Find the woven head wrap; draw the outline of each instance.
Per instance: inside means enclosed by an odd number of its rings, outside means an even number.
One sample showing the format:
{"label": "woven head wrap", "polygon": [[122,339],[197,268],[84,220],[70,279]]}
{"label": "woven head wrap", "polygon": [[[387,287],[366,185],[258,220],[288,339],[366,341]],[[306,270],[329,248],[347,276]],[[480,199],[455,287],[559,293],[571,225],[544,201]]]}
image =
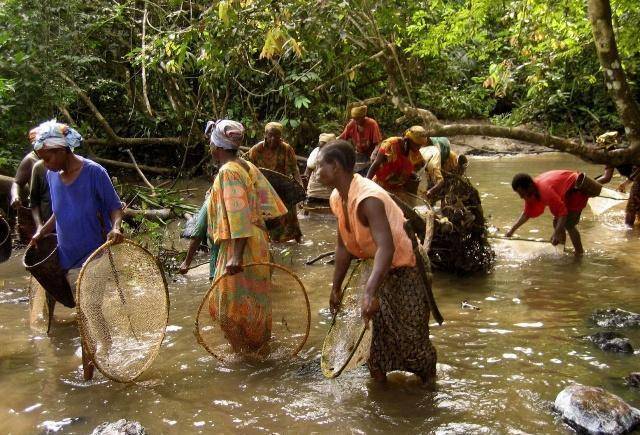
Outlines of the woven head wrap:
{"label": "woven head wrap", "polygon": [[269,132],[270,131],[276,131],[280,133],[284,132],[283,131],[283,126],[281,123],[277,122],[270,122],[265,125],[265,133]]}
{"label": "woven head wrap", "polygon": [[363,106],[357,106],[352,108],[350,112],[351,118],[364,118],[367,114],[367,109],[368,109],[366,105],[361,105]]}
{"label": "woven head wrap", "polygon": [[319,135],[319,137],[318,142],[321,146],[329,142],[336,140],[336,138],[335,134],[325,133],[323,133]]}
{"label": "woven head wrap", "polygon": [[[53,149],[68,148],[72,150],[81,145],[83,138],[75,129],[69,127],[65,124],[59,123],[54,119],[38,125],[35,130],[35,136],[33,140],[33,147],[34,151],[45,149]],[[30,131],[30,138],[33,137]]]}
{"label": "woven head wrap", "polygon": [[204,134],[209,136],[210,146],[231,150],[237,150],[241,145],[244,135],[244,128],[242,124],[236,121],[224,119],[225,120],[210,121],[207,123]]}
{"label": "woven head wrap", "polygon": [[404,137],[410,139],[414,143],[420,146],[426,146],[428,143],[428,138],[426,130],[420,126],[413,126],[408,129],[404,132]]}

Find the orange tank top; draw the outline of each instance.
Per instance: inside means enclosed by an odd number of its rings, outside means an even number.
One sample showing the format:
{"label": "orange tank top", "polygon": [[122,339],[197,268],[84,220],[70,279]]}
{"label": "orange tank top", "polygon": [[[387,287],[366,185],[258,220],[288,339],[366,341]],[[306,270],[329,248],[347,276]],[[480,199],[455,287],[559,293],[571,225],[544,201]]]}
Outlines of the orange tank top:
{"label": "orange tank top", "polygon": [[377,248],[369,227],[364,226],[357,216],[358,205],[367,197],[375,197],[383,202],[391,230],[395,250],[392,262],[392,268],[415,266],[415,257],[411,241],[404,230],[405,219],[402,211],[384,189],[376,183],[355,173],[349,188],[347,203],[347,212],[351,231],[347,227],[342,202],[342,198],[335,188],[332,193],[330,199],[330,205],[333,213],[337,218],[339,231],[346,248],[353,255],[362,259],[369,259],[374,258]]}

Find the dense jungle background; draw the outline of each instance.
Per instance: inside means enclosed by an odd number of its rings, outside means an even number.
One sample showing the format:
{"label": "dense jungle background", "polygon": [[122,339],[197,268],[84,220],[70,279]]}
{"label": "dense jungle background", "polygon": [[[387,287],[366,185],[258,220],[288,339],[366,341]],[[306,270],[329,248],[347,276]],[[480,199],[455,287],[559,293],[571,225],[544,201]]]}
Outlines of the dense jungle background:
{"label": "dense jungle background", "polygon": [[[453,122],[460,120],[488,121],[500,127],[523,126],[532,130],[588,142],[608,129],[624,132],[624,124],[609,94],[594,40],[587,7],[610,5],[605,0],[457,0],[373,1],[225,0],[213,2],[169,0],[159,1],[2,0],[0,4],[0,168],[9,176],[28,147],[27,131],[52,116],[78,127],[87,140],[83,153],[128,162],[124,149],[131,149],[141,163],[191,176],[206,157],[206,140],[201,131],[206,120],[225,117],[241,120],[250,130],[249,145],[258,141],[265,121],[279,120],[287,127],[286,137],[302,156],[314,146],[320,131],[340,132],[346,120],[348,104],[361,100],[371,103],[370,114],[378,120],[386,136],[395,134],[416,121],[399,110],[398,97],[412,107],[427,109],[438,118]],[[640,4],[635,0],[611,0],[611,21],[631,95],[638,99]]]}

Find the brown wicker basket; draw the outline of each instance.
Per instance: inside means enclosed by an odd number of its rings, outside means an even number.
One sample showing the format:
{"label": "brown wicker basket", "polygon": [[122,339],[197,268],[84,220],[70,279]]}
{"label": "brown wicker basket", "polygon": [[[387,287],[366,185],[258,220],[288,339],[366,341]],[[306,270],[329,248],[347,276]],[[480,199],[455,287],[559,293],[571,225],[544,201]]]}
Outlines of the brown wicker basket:
{"label": "brown wicker basket", "polygon": [[23,258],[23,265],[44,288],[50,294],[59,302],[70,308],[74,308],[75,304],[72,291],[67,280],[64,272],[60,266],[57,249],[57,236],[54,234],[45,235],[36,245],[31,245],[26,251]]}

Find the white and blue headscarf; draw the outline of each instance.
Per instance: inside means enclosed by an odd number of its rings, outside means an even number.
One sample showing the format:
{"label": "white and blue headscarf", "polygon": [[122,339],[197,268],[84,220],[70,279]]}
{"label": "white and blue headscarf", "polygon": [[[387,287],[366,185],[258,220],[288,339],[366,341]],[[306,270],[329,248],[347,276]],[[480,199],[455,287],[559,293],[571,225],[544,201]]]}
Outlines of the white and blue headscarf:
{"label": "white and blue headscarf", "polygon": [[241,123],[233,120],[223,119],[224,120],[210,121],[208,122],[205,129],[205,135],[209,135],[210,145],[212,147],[217,147],[229,150],[237,150],[241,145],[244,135],[244,128]]}
{"label": "white and blue headscarf", "polygon": [[81,145],[83,138],[75,129],[69,127],[65,124],[59,123],[54,119],[43,123],[36,127],[36,135],[33,144],[34,151],[45,149],[68,148],[72,150]]}

